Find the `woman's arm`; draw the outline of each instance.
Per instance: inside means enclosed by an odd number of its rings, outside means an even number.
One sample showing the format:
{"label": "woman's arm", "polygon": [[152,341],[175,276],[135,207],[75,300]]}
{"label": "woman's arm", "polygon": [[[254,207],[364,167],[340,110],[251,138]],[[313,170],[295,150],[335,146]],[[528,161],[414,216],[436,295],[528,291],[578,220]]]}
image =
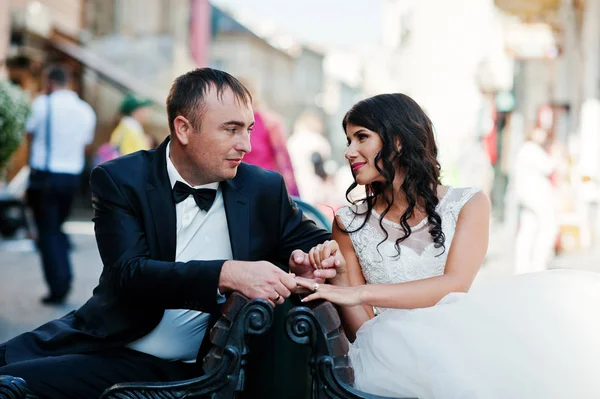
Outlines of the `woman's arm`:
{"label": "woman's arm", "polygon": [[[345,260],[346,265],[345,269],[338,269],[338,274],[335,278],[331,280],[332,283],[340,286],[357,287],[366,287],[366,283],[350,237],[347,233],[342,231],[337,225],[342,222],[336,216],[336,220],[333,224],[332,233],[332,239],[338,242],[341,254]],[[339,306],[338,310],[341,316],[346,334],[351,341],[354,341],[356,332],[362,324],[374,317],[373,306],[362,306],[349,307]]]}
{"label": "woman's arm", "polygon": [[328,285],[321,286],[318,291],[308,296],[305,300],[311,300],[320,298],[345,306],[367,305],[387,308],[410,309],[429,307],[434,305],[446,295],[452,292],[466,292],[470,287],[485,257],[488,245],[490,209],[490,203],[484,193],[478,192],[465,205],[459,215],[453,240],[450,248],[443,275],[416,281],[394,284],[383,284],[363,285],[351,287],[340,287]]}

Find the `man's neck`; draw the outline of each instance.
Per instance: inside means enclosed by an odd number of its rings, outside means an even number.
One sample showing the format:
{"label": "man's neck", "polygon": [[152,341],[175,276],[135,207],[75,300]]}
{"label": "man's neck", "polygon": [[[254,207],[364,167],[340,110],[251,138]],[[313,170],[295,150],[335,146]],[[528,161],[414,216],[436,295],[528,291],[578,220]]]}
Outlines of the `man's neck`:
{"label": "man's neck", "polygon": [[186,183],[193,187],[213,183],[209,181],[205,181],[192,169],[186,166],[192,163],[188,160],[181,148],[171,140],[169,144],[169,150],[167,156],[168,156],[177,172],[183,178]]}
{"label": "man's neck", "polygon": [[65,86],[54,86],[50,88],[48,94],[52,94],[63,91],[71,91]]}

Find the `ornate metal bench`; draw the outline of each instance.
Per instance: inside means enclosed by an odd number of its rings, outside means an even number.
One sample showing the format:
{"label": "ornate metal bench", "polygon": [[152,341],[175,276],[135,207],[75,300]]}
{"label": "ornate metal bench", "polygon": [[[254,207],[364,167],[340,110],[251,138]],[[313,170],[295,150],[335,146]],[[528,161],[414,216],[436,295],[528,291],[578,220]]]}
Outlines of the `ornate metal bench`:
{"label": "ornate metal bench", "polygon": [[[238,293],[233,293],[224,307],[222,315],[210,332],[210,341],[212,346],[203,362],[204,375],[194,379],[165,383],[146,383],[140,382],[116,384],[101,395],[101,399],[190,399],[195,398],[228,399],[237,397],[246,388],[246,371],[248,352],[246,341],[247,336],[264,334],[272,325],[275,311],[265,300],[250,300]],[[319,301],[307,306],[292,307],[285,318],[285,330],[288,337],[295,343],[309,346],[311,351],[309,365],[312,378],[311,399],[391,399],[361,392],[352,387],[354,380],[354,372],[347,356],[349,345],[342,328],[339,316],[334,306],[330,302]],[[24,380],[7,377],[18,381],[8,384],[4,388],[0,380],[0,397],[14,399],[37,399],[34,395],[28,394]]]}
{"label": "ornate metal bench", "polygon": [[342,327],[340,318],[336,309],[331,303],[323,301],[316,301],[308,305],[296,307],[289,312],[286,318],[286,333],[291,340],[299,344],[311,346],[312,356],[310,362],[310,366],[312,377],[312,399],[387,399],[381,396],[364,393],[352,387],[354,380],[354,373],[348,357],[349,344]]}
{"label": "ornate metal bench", "polygon": [[125,383],[117,384],[108,389],[102,394],[100,399],[167,399],[194,398],[229,399],[235,397],[237,393],[243,391],[245,386],[245,371],[248,352],[246,344],[246,336],[250,334],[263,334],[272,326],[274,310],[265,300],[251,300],[238,293],[234,293],[230,297],[224,307],[222,315],[210,332],[210,340],[213,345],[203,362],[204,375],[193,379],[168,383]]}

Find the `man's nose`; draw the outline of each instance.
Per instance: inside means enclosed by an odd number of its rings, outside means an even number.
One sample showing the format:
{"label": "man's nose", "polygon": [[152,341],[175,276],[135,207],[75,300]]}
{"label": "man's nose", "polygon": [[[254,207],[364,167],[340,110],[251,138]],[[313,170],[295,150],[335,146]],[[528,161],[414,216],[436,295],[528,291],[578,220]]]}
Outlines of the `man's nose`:
{"label": "man's nose", "polygon": [[250,141],[250,136],[248,135],[244,135],[237,143],[235,147],[236,151],[247,153],[251,152],[252,149]]}

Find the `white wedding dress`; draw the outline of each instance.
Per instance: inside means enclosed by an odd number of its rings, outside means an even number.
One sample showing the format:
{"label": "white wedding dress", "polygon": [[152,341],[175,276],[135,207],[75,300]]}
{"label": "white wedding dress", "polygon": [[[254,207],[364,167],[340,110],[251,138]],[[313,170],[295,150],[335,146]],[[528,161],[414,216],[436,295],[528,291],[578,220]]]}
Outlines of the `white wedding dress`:
{"label": "white wedding dress", "polygon": [[[413,310],[391,309],[376,309],[378,315],[360,328],[349,353],[355,372],[355,386],[362,391],[392,397],[414,397],[422,399],[497,399],[600,398],[600,274],[557,270],[499,279],[495,282],[474,287],[469,293],[450,293],[434,307]],[[403,234],[399,225],[385,219],[382,223],[389,236],[385,243],[378,216],[374,211],[365,227],[350,235],[367,284],[389,284],[413,281],[443,274],[446,260],[461,208],[478,190],[451,187],[437,206],[445,236],[445,252],[433,245],[426,220],[414,227],[411,236],[400,245],[401,255],[396,257],[395,240]],[[337,212],[346,229],[352,231],[361,225],[364,217],[354,215],[350,208],[342,208]],[[363,203],[357,210],[362,211],[367,208]]]}

